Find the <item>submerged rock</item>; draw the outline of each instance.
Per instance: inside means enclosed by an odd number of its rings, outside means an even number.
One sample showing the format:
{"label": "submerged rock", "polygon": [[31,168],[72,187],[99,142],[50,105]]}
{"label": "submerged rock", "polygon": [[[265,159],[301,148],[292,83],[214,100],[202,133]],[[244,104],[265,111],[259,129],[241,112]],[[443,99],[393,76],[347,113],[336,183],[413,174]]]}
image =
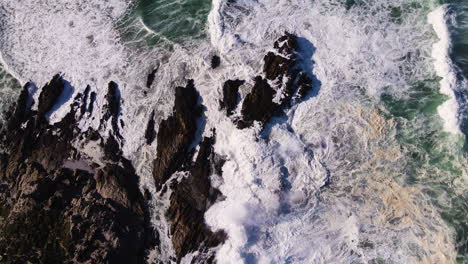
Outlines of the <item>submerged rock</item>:
{"label": "submerged rock", "polygon": [[152,85],[155,79],[157,71],[158,71],[158,68],[156,68],[152,70],[148,76],[147,80],[146,85],[147,88],[151,88]]}

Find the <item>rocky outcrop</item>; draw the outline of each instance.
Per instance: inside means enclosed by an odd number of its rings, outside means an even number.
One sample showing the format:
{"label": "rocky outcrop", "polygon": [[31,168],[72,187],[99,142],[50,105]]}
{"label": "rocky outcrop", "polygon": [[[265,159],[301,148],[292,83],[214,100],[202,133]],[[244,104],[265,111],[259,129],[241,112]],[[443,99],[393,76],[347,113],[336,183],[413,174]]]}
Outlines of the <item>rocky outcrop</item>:
{"label": "rocky outcrop", "polygon": [[160,123],[157,138],[157,158],[154,162],[153,176],[158,190],[171,177],[173,173],[181,169],[184,164],[190,159],[189,149],[195,138],[198,127],[197,122],[202,114],[202,107],[198,105],[199,95],[195,88],[193,80],[190,80],[186,87],[176,87],[173,114],[165,120]]}
{"label": "rocky outcrop", "polygon": [[273,98],[275,94],[275,92],[265,79],[259,76],[255,77],[255,84],[251,91],[245,98],[243,103],[241,112],[242,114],[242,119],[237,124],[239,128],[243,128],[250,127],[254,121],[259,121],[263,123],[267,122],[270,119],[274,112],[279,106],[273,102]]}
{"label": "rocky outcrop", "polygon": [[223,231],[213,232],[206,226],[204,219],[204,214],[213,203],[221,196],[219,191],[211,186],[210,178],[213,174],[218,173],[224,161],[214,153],[213,147],[215,140],[214,134],[212,137],[205,137],[200,145],[196,161],[190,167],[188,176],[184,178],[180,183],[174,185],[172,194],[170,198],[170,205],[167,214],[172,223],[171,228],[171,236],[177,259],[179,260],[188,253],[198,251],[198,256],[193,259],[191,263],[212,263],[214,260],[214,253],[209,250],[219,245],[226,239],[226,235]]}
{"label": "rocky outcrop", "polygon": [[55,75],[51,81],[44,87],[43,86],[42,92],[39,97],[38,114],[39,118],[45,118],[47,113],[51,110],[64,90],[65,88],[65,82],[60,75]]}
{"label": "rocky outcrop", "polygon": [[[24,87],[6,129],[3,133],[2,145],[5,152],[0,157],[0,263],[144,263],[149,250],[157,245],[157,235],[151,227],[149,211],[138,186],[139,180],[131,163],[117,153],[112,154],[117,162],[105,161],[99,166],[92,161],[82,158],[80,152],[72,143],[81,138],[97,140],[105,148],[107,144],[97,131],[82,133],[76,125],[84,110],[89,108],[87,101],[90,88],[75,97],[69,112],[60,122],[50,125],[44,116],[56,103],[67,83],[60,76],[56,76],[42,89],[39,99],[38,111],[31,110],[32,100],[28,88],[31,84]],[[113,116],[115,106],[108,107]]]}
{"label": "rocky outcrop", "polygon": [[[153,199],[147,190],[143,196],[139,188],[139,179],[131,162],[123,157],[122,148],[126,142],[119,131],[125,127],[121,118],[122,102],[118,83],[109,82],[104,108],[98,110],[99,104],[95,104],[97,95],[89,86],[74,98],[69,111],[62,120],[52,125],[48,121],[48,116],[60,100],[70,84],[57,74],[41,91],[36,112],[31,106],[35,104],[30,93],[33,83],[25,85],[1,135],[0,148],[7,151],[0,153],[0,263],[145,263],[149,249],[157,249],[159,234],[151,227],[147,199]],[[191,263],[214,263],[215,249],[228,238],[223,231],[213,232],[204,222],[204,215],[213,203],[222,199],[222,194],[211,185],[211,177],[221,176],[221,170],[224,160],[214,152],[216,133],[212,130],[212,136],[204,137],[210,131],[204,131],[203,106],[192,79],[185,87],[176,87],[173,111],[169,117],[161,122],[156,134],[154,110],[149,117],[144,138],[149,146],[157,139],[156,158],[153,162],[153,176],[159,196],[170,201],[165,215],[170,224],[169,235],[175,252],[174,261],[179,262],[188,254],[196,252]],[[296,36],[287,34],[274,43],[274,50],[265,56],[263,74],[254,78],[254,86],[244,99],[240,109],[242,116],[235,120],[239,128],[251,127],[254,122],[265,123],[295,102],[305,97],[312,88],[311,77],[300,56],[299,41]],[[227,116],[233,116],[239,101],[239,89],[245,82],[241,80],[229,80],[224,84],[220,107],[226,111]],[[92,118],[95,111],[102,111],[99,128],[81,131],[77,124],[90,124],[84,119]],[[92,158],[79,147],[90,146],[101,156]],[[155,80],[157,68],[149,74],[146,85],[150,88]],[[214,56],[211,61],[213,69],[220,65],[220,57]]]}
{"label": "rocky outcrop", "polygon": [[120,114],[120,109],[121,99],[119,87],[116,83],[111,81],[108,86],[108,91],[106,95],[106,103],[104,106],[104,113],[103,117],[101,121],[101,129],[106,126],[106,122],[111,118],[111,124],[115,134],[118,138],[122,138],[119,131],[118,122]]}
{"label": "rocky outcrop", "polygon": [[[197,145],[196,135],[203,131],[203,127],[199,125],[202,114],[202,106],[198,105],[199,95],[195,89],[193,81],[189,81],[186,87],[177,87],[173,114],[160,124],[157,139],[157,158],[154,162],[153,174],[158,188],[162,190],[162,187],[171,189],[170,202],[166,215],[171,225],[170,233],[177,263],[188,253],[199,252],[196,257],[192,259],[192,263],[212,263],[214,259],[214,253],[211,249],[221,244],[226,238],[226,234],[222,232],[213,232],[205,225],[204,215],[207,210],[220,196],[220,192],[211,186],[210,176],[216,173],[220,174],[221,167],[224,161],[214,153],[215,134],[211,137],[205,137],[199,145],[196,159],[193,163],[194,150],[190,148]],[[183,172],[187,175],[180,180],[175,179],[168,181],[175,172]]]}
{"label": "rocky outcrop", "polygon": [[[80,118],[83,118],[84,114],[88,111],[91,115],[91,102],[88,103],[91,89],[92,88],[88,85],[86,88],[82,97],[82,100],[80,110]],[[81,97],[81,94],[80,95]]]}
{"label": "rocky outcrop", "polygon": [[145,131],[145,136],[146,142],[148,145],[152,144],[152,143],[156,137],[155,124],[154,116],[155,114],[154,110],[153,110],[150,116],[150,118],[148,122],[147,127]]}
{"label": "rocky outcrop", "polygon": [[[251,91],[245,98],[242,107],[242,117],[237,123],[239,128],[243,128],[250,127],[254,121],[258,121],[263,124],[282,109],[288,108],[293,100],[302,100],[312,88],[312,80],[309,76],[300,55],[298,39],[295,35],[287,33],[274,43],[274,51],[268,52],[264,59],[263,73],[264,77],[260,76],[255,77],[255,83]],[[278,98],[275,102],[274,98]]]}
{"label": "rocky outcrop", "polygon": [[237,106],[239,99],[239,87],[243,85],[246,82],[242,80],[229,80],[224,83],[223,88],[223,98],[220,102],[220,105],[221,109],[225,109],[226,111],[227,116],[232,116],[233,112]]}
{"label": "rocky outcrop", "polygon": [[220,66],[221,62],[221,60],[219,56],[215,55],[213,57],[212,55],[211,62],[211,68],[214,69],[215,69]]}

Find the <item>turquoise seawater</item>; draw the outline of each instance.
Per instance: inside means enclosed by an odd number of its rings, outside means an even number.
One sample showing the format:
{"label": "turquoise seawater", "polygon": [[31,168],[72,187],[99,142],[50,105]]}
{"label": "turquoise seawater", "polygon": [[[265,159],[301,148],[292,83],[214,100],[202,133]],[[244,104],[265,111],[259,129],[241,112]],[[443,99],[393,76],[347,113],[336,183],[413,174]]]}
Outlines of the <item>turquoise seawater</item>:
{"label": "turquoise seawater", "polygon": [[[386,118],[396,122],[396,136],[401,148],[407,155],[408,163],[402,180],[403,185],[414,186],[423,186],[421,197],[426,198],[437,208],[441,216],[454,231],[458,256],[457,263],[468,263],[468,187],[466,182],[468,154],[468,145],[464,136],[454,135],[443,131],[443,122],[437,111],[438,107],[446,101],[448,97],[440,93],[439,76],[430,79],[414,80],[413,85],[403,97],[395,95],[390,92],[382,94],[381,99]],[[447,0],[425,6],[417,2],[409,1],[406,6],[387,6],[395,23],[399,23],[407,11],[414,8],[424,8],[442,5],[448,5],[448,13],[452,19],[448,23],[452,45],[452,49],[450,53],[460,84],[456,93],[460,108],[459,112],[461,129],[464,134],[468,135],[468,88],[465,83],[468,78],[468,1],[462,0]],[[345,5],[347,9],[358,7],[366,1],[356,0],[346,0]]]}
{"label": "turquoise seawater", "polygon": [[5,114],[15,102],[21,88],[21,84],[13,76],[3,69],[3,68],[0,64],[0,128],[5,118]]}
{"label": "turquoise seawater", "polygon": [[211,9],[211,0],[139,0],[133,5],[133,9],[129,14],[122,27],[124,30],[124,37],[127,41],[142,42],[150,46],[159,45],[164,45],[181,44],[188,41],[205,37],[206,30],[205,29],[207,17]]}

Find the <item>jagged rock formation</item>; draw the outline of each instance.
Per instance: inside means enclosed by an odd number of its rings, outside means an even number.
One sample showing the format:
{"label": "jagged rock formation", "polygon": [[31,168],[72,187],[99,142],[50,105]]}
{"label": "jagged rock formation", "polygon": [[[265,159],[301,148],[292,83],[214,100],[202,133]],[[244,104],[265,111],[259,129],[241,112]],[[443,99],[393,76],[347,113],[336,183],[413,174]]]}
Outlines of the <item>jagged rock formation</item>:
{"label": "jagged rock formation", "polygon": [[[153,199],[147,190],[143,196],[139,188],[139,179],[131,162],[123,157],[122,148],[126,142],[120,131],[125,125],[121,119],[122,102],[118,84],[110,81],[103,109],[94,109],[97,95],[89,86],[74,98],[69,111],[62,120],[52,125],[47,120],[69,84],[58,74],[41,91],[36,112],[32,107],[34,103],[31,94],[33,83],[25,84],[17,103],[0,135],[0,149],[6,150],[0,156],[0,263],[145,263],[148,250],[157,248],[159,235],[150,224],[150,215],[146,199]],[[169,198],[169,207],[165,213],[170,225],[170,237],[175,253],[174,260],[179,263],[186,254],[198,252],[192,259],[192,263],[214,263],[215,249],[228,238],[224,231],[212,232],[204,221],[204,215],[213,203],[223,198],[221,193],[211,186],[210,178],[215,174],[221,176],[221,170],[224,160],[214,152],[216,133],[212,130],[212,136],[200,138],[204,131],[203,106],[192,79],[185,87],[176,87],[173,114],[160,123],[156,134],[154,111],[150,114],[145,133],[145,141],[149,146],[157,139],[157,157],[153,162],[153,177],[160,196]],[[255,83],[251,91],[244,99],[241,108],[242,117],[234,120],[240,128],[250,127],[256,120],[264,124],[293,102],[300,100],[312,89],[312,81],[307,71],[301,63],[297,37],[287,34],[274,43],[275,51],[267,54],[264,59],[263,75],[255,77]],[[220,106],[228,116],[233,115],[239,101],[239,89],[245,82],[241,80],[228,80],[224,85]],[[88,118],[93,118],[94,111],[102,111],[103,115],[98,128],[81,131],[78,124]],[[90,158],[81,148],[87,144],[97,145],[102,156]],[[157,68],[148,75],[147,88],[151,87],[155,79]],[[220,58],[215,55],[212,59],[212,68],[219,67]]]}
{"label": "jagged rock formation", "polygon": [[45,116],[52,108],[55,104],[57,100],[65,89],[65,82],[59,75],[55,75],[51,81],[45,86],[42,92],[39,97],[38,116],[41,118],[45,118]]}
{"label": "jagged rock formation", "polygon": [[187,254],[198,250],[199,254],[191,263],[212,263],[214,260],[214,254],[208,250],[219,245],[226,239],[226,234],[222,231],[214,233],[207,227],[204,221],[204,214],[209,208],[220,196],[220,192],[212,187],[209,177],[216,173],[220,174],[220,169],[224,161],[215,155],[213,148],[215,140],[215,134],[211,137],[205,137],[200,145],[200,148],[195,163],[191,165],[188,176],[183,179],[180,183],[174,185],[170,201],[170,206],[167,213],[172,224],[171,229],[172,239],[177,259],[180,259]]}
{"label": "jagged rock formation", "polygon": [[[52,108],[67,84],[58,74],[43,88],[39,98],[38,112],[31,110],[32,100],[28,87],[33,84],[25,84],[6,129],[2,133],[2,148],[7,151],[0,156],[0,263],[145,263],[148,248],[154,248],[157,242],[157,235],[149,224],[149,212],[138,186],[138,177],[130,162],[117,153],[112,154],[117,163],[105,162],[99,166],[90,160],[82,159],[79,151],[74,146],[72,142],[82,137],[100,140],[102,145],[106,144],[97,131],[89,131],[85,136],[77,127],[77,121],[90,106],[87,102],[90,89],[86,89],[84,94],[78,94],[74,99],[69,113],[58,123],[50,125],[44,117]],[[115,104],[109,108],[112,116],[115,112]],[[109,98],[116,94],[111,91]]]}
{"label": "jagged rock formation", "polygon": [[[206,225],[204,221],[204,215],[213,202],[220,197],[219,191],[211,187],[210,176],[216,173],[220,174],[221,167],[224,161],[215,155],[213,148],[215,141],[215,135],[203,139],[199,146],[196,161],[192,163],[194,152],[190,147],[195,143],[196,133],[204,128],[197,124],[202,115],[202,106],[198,105],[199,95],[195,88],[194,83],[191,79],[185,88],[177,86],[173,115],[160,123],[157,139],[157,158],[154,162],[153,174],[158,188],[171,188],[170,206],[167,212],[167,217],[171,224],[171,236],[177,262],[189,253],[197,251],[200,253],[192,260],[192,263],[213,263],[215,254],[210,249],[219,245],[225,240],[226,236],[224,232],[213,233]],[[184,171],[188,173],[181,181],[174,180],[169,182],[170,177],[177,171]]]}
{"label": "jagged rock formation", "polygon": [[[275,52],[269,52],[264,58],[264,67],[263,69],[264,77],[260,76],[255,77],[255,83],[251,91],[245,98],[242,107],[242,119],[238,120],[237,124],[240,129],[250,127],[254,121],[265,123],[280,110],[289,107],[293,99],[297,98],[298,100],[303,99],[312,88],[312,81],[303,65],[300,57],[298,39],[295,35],[286,33],[283,37],[279,38],[274,44]],[[279,98],[275,103],[274,98],[279,94]]]}
{"label": "jagged rock formation", "polygon": [[88,85],[85,90],[82,99],[83,101],[80,108],[80,118],[84,118],[83,117],[86,112],[89,112],[91,115],[91,104],[92,103],[88,104],[87,103],[90,95],[89,94],[91,90],[91,87]]}
{"label": "jagged rock formation", "polygon": [[226,109],[226,112],[227,116],[232,116],[233,112],[237,106],[239,99],[239,87],[243,85],[246,82],[242,80],[229,80],[224,83],[223,88],[223,100],[220,101],[220,105],[221,109]]}
{"label": "jagged rock formation", "polygon": [[259,76],[255,77],[255,84],[251,92],[245,98],[243,103],[241,112],[242,114],[242,119],[238,123],[238,128],[244,128],[248,127],[252,125],[254,121],[259,121],[263,123],[267,122],[272,116],[274,111],[278,109],[278,105],[273,102],[273,98],[275,94],[275,92],[265,79]]}
{"label": "jagged rock formation", "polygon": [[202,107],[198,105],[199,95],[195,88],[193,80],[190,80],[186,87],[176,87],[173,114],[165,120],[160,123],[157,138],[157,158],[154,162],[153,176],[158,190],[171,177],[173,173],[181,169],[184,164],[189,158],[190,147],[195,138],[197,130],[197,120],[202,116]]}

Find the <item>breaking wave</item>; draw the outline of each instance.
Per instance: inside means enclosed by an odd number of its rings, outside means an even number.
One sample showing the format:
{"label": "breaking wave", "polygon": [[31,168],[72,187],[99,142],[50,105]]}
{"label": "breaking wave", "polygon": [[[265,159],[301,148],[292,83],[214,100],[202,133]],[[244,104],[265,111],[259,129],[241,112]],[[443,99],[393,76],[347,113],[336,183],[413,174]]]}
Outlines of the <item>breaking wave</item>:
{"label": "breaking wave", "polygon": [[[124,154],[132,160],[142,178],[141,184],[154,193],[154,222],[161,236],[161,250],[154,255],[170,261],[172,250],[164,216],[168,194],[161,196],[156,193],[151,172],[156,153],[155,144],[148,146],[143,143],[145,126],[151,112],[155,109],[157,121],[165,118],[172,109],[174,87],[193,79],[206,107],[206,131],[216,127],[217,141],[214,151],[226,158],[222,176],[212,177],[212,184],[220,189],[225,199],[211,207],[204,218],[213,230],[224,229],[229,239],[218,249],[217,260],[221,263],[450,263],[466,260],[466,198],[467,177],[466,158],[462,148],[461,117],[466,101],[458,92],[467,86],[451,62],[448,6],[439,6],[431,1],[383,0],[370,1],[250,0],[224,1],[132,1],[114,0],[97,3],[93,1],[29,1],[21,4],[17,1],[5,0],[0,4],[1,104],[3,109],[12,103],[15,88],[31,79],[41,88],[55,73],[62,72],[77,93],[89,85],[100,91],[95,102],[102,106],[107,85],[110,80],[119,83],[124,105],[122,134],[125,139]],[[261,73],[263,57],[275,40],[286,31],[300,36],[303,55],[309,59],[311,73],[316,77],[313,94],[306,101],[295,106],[268,124],[264,131],[259,127],[239,131],[218,107],[223,83],[229,79],[247,80],[240,90],[243,99],[253,85],[253,77]],[[209,62],[213,55],[221,56],[221,66],[213,71]],[[68,108],[66,104],[51,116],[53,122],[61,119]],[[156,78],[150,88],[146,87],[146,76],[156,68]],[[97,127],[101,118],[97,117],[80,127]],[[191,262],[189,255],[182,261]]]}

